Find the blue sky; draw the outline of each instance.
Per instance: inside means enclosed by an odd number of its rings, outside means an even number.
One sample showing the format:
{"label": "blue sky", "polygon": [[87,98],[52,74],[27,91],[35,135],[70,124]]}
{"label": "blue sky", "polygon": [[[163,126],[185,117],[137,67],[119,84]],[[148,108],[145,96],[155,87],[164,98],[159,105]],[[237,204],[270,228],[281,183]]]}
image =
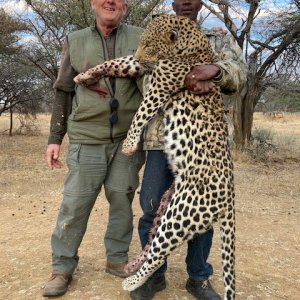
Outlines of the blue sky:
{"label": "blue sky", "polygon": [[[282,9],[286,8],[289,2],[288,0],[262,0],[260,4],[261,11],[256,21],[262,20],[267,17],[272,13],[279,13]],[[26,4],[24,0],[0,0],[0,7],[2,7],[9,12],[24,16],[31,12],[27,8]],[[237,3],[236,7],[236,11],[231,11],[230,14],[233,18],[234,22],[237,26],[240,26],[242,19],[246,19],[246,13],[248,9],[248,4],[244,1],[237,0],[231,0],[231,3],[235,3],[233,1]],[[215,26],[220,26],[225,28],[224,24],[216,17],[211,14],[205,21],[202,26],[209,29]],[[172,7],[171,6],[172,0],[166,0],[165,3],[167,6],[168,13],[172,11]],[[201,13],[203,17],[207,16],[208,11],[204,6]],[[212,3],[206,0],[203,0],[208,4],[212,5]]]}
{"label": "blue sky", "polygon": [[26,10],[26,6],[25,1],[21,0],[20,1],[14,0],[0,0],[0,7],[4,8],[6,10],[11,11],[15,11],[17,13],[22,13]]}
{"label": "blue sky", "polygon": [[[286,8],[289,1],[285,0],[265,0],[260,3],[261,10],[260,17],[267,16],[271,12],[279,12],[282,8]],[[14,12],[18,14],[24,14],[28,13],[25,2],[24,0],[0,0],[0,7],[4,8],[8,11]],[[205,27],[209,28],[213,26],[223,24],[216,17],[212,16],[207,20],[205,22]],[[231,12],[231,15],[235,16],[235,21],[238,23],[245,10],[241,7],[237,13]],[[165,2],[170,10],[171,12],[171,6],[172,0],[167,0]],[[203,8],[202,14],[205,15],[207,14],[207,9]],[[245,9],[247,4],[243,0]],[[206,0],[204,1],[210,4],[212,3]],[[241,1],[235,1],[238,3]]]}
{"label": "blue sky", "polygon": [[[0,7],[3,7],[6,11],[20,15],[24,15],[30,13],[30,10],[27,9],[26,5],[24,0],[0,0]],[[210,28],[217,25],[222,25],[222,21],[221,23],[216,17],[211,17],[210,19],[205,22],[205,27]],[[172,11],[171,6],[169,6],[169,10]],[[173,1],[168,1],[166,2],[170,3]]]}

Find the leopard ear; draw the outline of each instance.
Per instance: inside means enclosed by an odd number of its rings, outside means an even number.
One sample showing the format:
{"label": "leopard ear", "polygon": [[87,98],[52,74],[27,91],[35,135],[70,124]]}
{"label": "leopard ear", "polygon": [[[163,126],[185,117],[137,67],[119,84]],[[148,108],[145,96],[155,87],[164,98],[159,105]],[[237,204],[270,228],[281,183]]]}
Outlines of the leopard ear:
{"label": "leopard ear", "polygon": [[179,33],[177,29],[175,28],[174,28],[170,30],[169,33],[169,40],[174,43],[175,42],[177,41],[179,37]]}

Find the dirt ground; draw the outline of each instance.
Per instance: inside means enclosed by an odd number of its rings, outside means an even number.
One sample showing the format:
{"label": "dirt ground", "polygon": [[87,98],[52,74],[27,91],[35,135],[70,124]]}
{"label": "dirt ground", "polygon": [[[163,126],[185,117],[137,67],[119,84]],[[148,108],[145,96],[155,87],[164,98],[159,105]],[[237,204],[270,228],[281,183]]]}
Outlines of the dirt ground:
{"label": "dirt ground", "polygon": [[[237,249],[236,254],[237,300],[268,299],[277,299],[300,300],[300,271],[299,266],[300,238],[300,157],[298,153],[300,137],[300,116],[281,119],[269,119],[258,114],[255,119],[255,126],[269,128],[278,133],[291,137],[289,144],[282,157],[263,162],[257,162],[236,155],[235,162],[237,228]],[[50,237],[54,226],[62,195],[63,181],[66,169],[51,171],[46,168],[45,155],[49,117],[44,116],[39,119],[43,134],[37,136],[17,135],[11,138],[4,134],[0,136],[0,299],[42,299],[41,293],[45,281],[51,274],[51,260]],[[101,193],[91,214],[88,229],[80,249],[80,263],[68,292],[62,299],[98,299],[103,300],[128,299],[128,295],[121,287],[121,279],[104,273],[105,259],[103,240],[108,208],[105,198]],[[183,246],[170,256],[167,276],[167,289],[156,296],[155,300],[176,299],[194,299],[185,290],[186,273],[184,260],[187,246]],[[216,224],[213,245],[210,260],[214,267],[213,285],[219,293],[223,295],[223,286],[221,272],[220,245],[219,231]],[[137,195],[134,202],[135,222],[134,238],[130,251],[131,258],[135,256],[140,250],[136,229],[140,212]],[[0,132],[8,127],[2,116],[0,122]],[[65,143],[62,153],[64,160],[67,146]]]}

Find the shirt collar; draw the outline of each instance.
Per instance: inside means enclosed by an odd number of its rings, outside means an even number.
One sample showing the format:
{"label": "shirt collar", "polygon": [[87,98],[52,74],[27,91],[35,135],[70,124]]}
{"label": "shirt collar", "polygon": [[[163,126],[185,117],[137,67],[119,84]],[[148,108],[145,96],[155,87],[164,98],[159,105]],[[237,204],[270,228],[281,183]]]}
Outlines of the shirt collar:
{"label": "shirt collar", "polygon": [[[115,27],[112,31],[109,36],[105,37],[105,38],[109,37],[113,35],[116,35],[119,28],[120,28],[124,25],[121,23],[120,22],[119,26]],[[92,31],[96,32],[102,36],[104,37],[103,35],[98,29],[96,25],[96,21],[94,21],[93,25],[91,27]]]}

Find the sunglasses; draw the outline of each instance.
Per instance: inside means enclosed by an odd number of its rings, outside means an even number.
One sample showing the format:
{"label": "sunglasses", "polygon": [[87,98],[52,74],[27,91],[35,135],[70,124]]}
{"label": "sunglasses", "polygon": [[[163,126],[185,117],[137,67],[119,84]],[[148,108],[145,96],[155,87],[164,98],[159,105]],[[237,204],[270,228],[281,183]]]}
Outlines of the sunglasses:
{"label": "sunglasses", "polygon": [[118,117],[117,110],[119,105],[119,101],[115,98],[111,98],[109,102],[109,104],[111,111],[109,118],[110,124],[113,125],[117,123],[118,121]]}

